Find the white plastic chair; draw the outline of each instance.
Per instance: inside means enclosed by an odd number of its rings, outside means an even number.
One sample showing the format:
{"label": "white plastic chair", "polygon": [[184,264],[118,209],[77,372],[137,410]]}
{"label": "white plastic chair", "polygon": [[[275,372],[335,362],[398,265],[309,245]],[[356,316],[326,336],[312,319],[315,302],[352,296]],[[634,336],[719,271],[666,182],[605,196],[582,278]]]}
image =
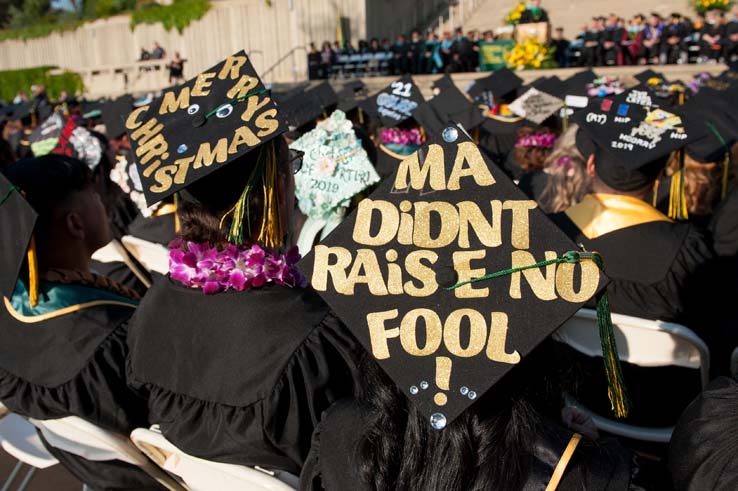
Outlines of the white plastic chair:
{"label": "white plastic chair", "polygon": [[75,416],[71,416],[59,419],[42,421],[33,419],[28,420],[39,429],[49,444],[54,447],[92,461],[102,461],[119,460],[138,467],[156,481],[170,491],[186,491],[186,489],[149,460],[127,437],[106,430]]}
{"label": "white plastic chair", "polygon": [[[700,370],[701,386],[703,387],[708,383],[710,359],[708,347],[693,331],[681,325],[659,321],[654,321],[618,314],[611,314],[619,354],[621,361],[642,367],[661,367],[674,366]],[[588,309],[582,309],[554,334],[554,339],[566,344],[578,352],[591,357],[602,356],[596,311]],[[567,403],[575,406],[592,417],[596,426],[603,431],[627,438],[650,442],[669,443],[674,427],[644,427],[626,424],[595,414],[567,394]]]}
{"label": "white plastic chair", "polygon": [[46,449],[37,433],[36,428],[21,416],[11,413],[0,403],[0,447],[18,461],[0,490],[8,491],[22,470],[24,463],[30,467],[15,491],[24,491],[34,476],[37,469],[45,469],[59,463]]}
{"label": "white plastic chair", "polygon": [[133,431],[130,438],[138,448],[160,467],[170,473],[181,478],[190,491],[294,491],[299,488],[299,479],[294,475],[277,471],[268,471],[264,469],[214,462],[191,456],[182,451],[171,443],[155,427],[151,429],[140,428]]}
{"label": "white plastic chair", "polygon": [[151,242],[132,236],[124,236],[121,241],[126,248],[148,271],[154,271],[164,275],[168,274],[169,270],[169,249],[160,244]]}

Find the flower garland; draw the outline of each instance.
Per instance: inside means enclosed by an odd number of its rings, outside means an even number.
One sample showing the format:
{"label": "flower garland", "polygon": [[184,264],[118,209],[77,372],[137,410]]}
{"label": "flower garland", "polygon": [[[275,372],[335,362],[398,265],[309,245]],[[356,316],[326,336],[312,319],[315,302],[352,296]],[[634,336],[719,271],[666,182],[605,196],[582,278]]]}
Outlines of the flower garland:
{"label": "flower garland", "polygon": [[516,44],[513,49],[504,55],[508,68],[518,70],[526,69],[555,68],[559,66],[553,58],[554,48],[549,48],[542,44],[534,37],[528,37],[524,42]]}
{"label": "flower garland", "polygon": [[531,148],[535,147],[542,148],[552,148],[555,144],[557,139],[557,135],[553,133],[542,133],[538,134],[534,134],[522,136],[517,139],[515,146],[518,148]]}
{"label": "flower garland", "polygon": [[407,130],[400,129],[395,127],[396,128],[386,128],[381,131],[381,137],[384,144],[418,145],[422,145],[423,141],[423,136],[419,128],[414,128]]}
{"label": "flower garland", "polygon": [[298,287],[304,287],[308,284],[295,266],[301,257],[295,246],[283,255],[263,249],[258,244],[240,248],[231,244],[222,250],[207,243],[185,242],[178,238],[170,244],[169,263],[170,278],[187,287],[202,289],[206,296],[229,290],[242,291],[261,287],[268,283]]}

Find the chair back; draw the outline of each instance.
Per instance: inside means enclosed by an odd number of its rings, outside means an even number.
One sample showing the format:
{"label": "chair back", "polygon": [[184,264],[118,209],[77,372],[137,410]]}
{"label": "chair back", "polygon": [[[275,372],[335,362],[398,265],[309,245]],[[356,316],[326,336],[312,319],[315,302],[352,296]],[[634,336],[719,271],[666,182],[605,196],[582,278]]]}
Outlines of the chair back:
{"label": "chair back", "polygon": [[13,457],[19,461],[39,469],[44,469],[52,466],[58,463],[57,459],[47,451],[34,426],[22,417],[16,414],[6,413],[5,417],[0,416],[0,447]]}
{"label": "chair back", "polygon": [[[675,366],[700,370],[702,388],[708,383],[710,358],[707,346],[693,331],[684,326],[672,323],[648,320],[619,314],[612,314],[612,322],[620,360],[624,362],[643,367],[662,367]],[[554,333],[554,339],[566,344],[578,352],[591,357],[602,357],[602,352],[596,311],[588,309],[581,309]],[[623,423],[594,413],[568,394],[564,394],[567,404],[574,406],[591,416],[598,429],[623,437],[648,442],[669,443],[674,427],[645,427]]]}
{"label": "chair back", "polygon": [[139,449],[164,470],[180,478],[190,491],[295,491],[299,486],[299,478],[286,473],[267,471],[262,469],[210,461],[198,458],[185,453],[171,443],[160,433],[151,429],[139,428],[132,432],[131,439]]}

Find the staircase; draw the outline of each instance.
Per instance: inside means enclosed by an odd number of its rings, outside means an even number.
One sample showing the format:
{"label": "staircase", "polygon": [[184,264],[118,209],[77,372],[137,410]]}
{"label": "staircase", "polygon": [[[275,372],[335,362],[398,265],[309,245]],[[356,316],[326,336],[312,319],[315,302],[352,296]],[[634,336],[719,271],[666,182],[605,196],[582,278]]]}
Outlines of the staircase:
{"label": "staircase", "polygon": [[[647,3],[637,0],[623,0],[616,2],[609,0],[542,0],[541,6],[547,10],[553,27],[563,27],[565,36],[569,38],[575,37],[580,31],[582,26],[588,23],[591,18],[596,15],[606,15],[613,13],[627,19],[638,13],[648,16],[649,12],[656,12],[668,17],[672,12],[679,12],[688,16],[695,15],[685,0],[652,0]],[[482,31],[499,27],[504,25],[504,18],[511,9],[517,2],[513,0],[482,0],[477,2],[473,10],[468,10],[460,24],[457,20],[457,25],[463,25],[465,31],[476,29]],[[459,5],[466,2],[460,0]]]}

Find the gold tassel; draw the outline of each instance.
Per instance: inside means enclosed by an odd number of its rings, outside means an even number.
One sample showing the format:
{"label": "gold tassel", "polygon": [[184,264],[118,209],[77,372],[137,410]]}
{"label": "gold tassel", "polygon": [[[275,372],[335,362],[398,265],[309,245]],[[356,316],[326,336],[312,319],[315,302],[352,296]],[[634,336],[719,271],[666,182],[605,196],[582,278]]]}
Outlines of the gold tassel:
{"label": "gold tassel", "polygon": [[562,120],[563,132],[566,132],[568,129],[568,106],[564,103],[563,110],[563,114],[564,116]]}
{"label": "gold tassel", "polygon": [[660,179],[657,179],[654,183],[653,189],[652,200],[652,205],[655,209],[657,207],[658,191],[660,183]]}
{"label": "gold tassel", "polygon": [[731,158],[730,157],[730,153],[728,152],[725,157],[723,163],[722,187],[721,192],[721,200],[725,199],[727,192],[728,179],[729,175],[729,170]]}
{"label": "gold tassel", "polygon": [[680,167],[672,176],[670,188],[670,194],[668,214],[670,219],[685,220],[689,219],[686,198],[684,192],[685,166],[684,162],[685,156],[683,149],[679,151]]}
{"label": "gold tassel", "polygon": [[27,251],[27,258],[29,278],[29,301],[31,307],[36,307],[39,299],[39,286],[37,252],[35,242],[35,238],[32,234]]}
{"label": "gold tassel", "polygon": [[363,126],[364,122],[363,112],[361,108],[358,108],[358,116],[359,124]]}
{"label": "gold tassel", "polygon": [[174,196],[174,203],[175,209],[174,213],[175,225],[175,234],[178,235],[181,233],[181,225],[180,218],[178,213],[179,209],[179,193],[175,193]]}
{"label": "gold tassel", "polygon": [[264,206],[261,229],[259,236],[259,240],[266,248],[276,248],[282,246],[284,238],[280,214],[280,208],[277,185],[278,173],[276,155],[273,145],[269,145],[266,151],[266,156],[265,169],[262,182],[264,197]]}
{"label": "gold tassel", "polygon": [[474,129],[474,133],[473,137],[475,144],[477,144],[478,145],[480,141],[480,132],[479,127],[477,127]]}
{"label": "gold tassel", "polygon": [[425,142],[426,138],[426,136],[424,128],[421,126],[420,125],[419,129],[421,136],[421,142]]}

